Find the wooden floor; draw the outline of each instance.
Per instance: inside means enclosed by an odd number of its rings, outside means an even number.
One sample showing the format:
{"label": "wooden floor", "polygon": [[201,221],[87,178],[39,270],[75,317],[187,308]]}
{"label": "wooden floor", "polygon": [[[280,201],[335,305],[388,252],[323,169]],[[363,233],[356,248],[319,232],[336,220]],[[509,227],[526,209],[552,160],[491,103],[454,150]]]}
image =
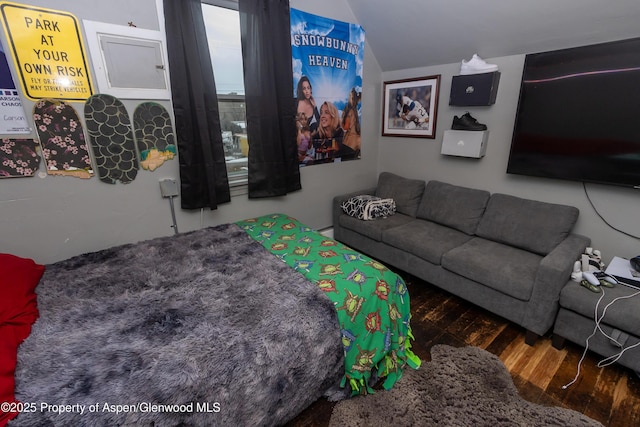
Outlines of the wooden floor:
{"label": "wooden floor", "polygon": [[[574,379],[584,348],[568,342],[562,350],[552,348],[550,335],[540,338],[533,347],[524,343],[525,332],[522,328],[465,301],[409,275],[402,274],[406,281],[411,299],[411,324],[415,338],[412,349],[424,361],[430,360],[430,348],[436,344],[445,344],[458,347],[468,345],[478,346],[498,356],[509,370],[522,397],[534,403],[571,408],[599,421],[606,426],[615,427],[640,426],[640,378],[632,371],[617,365],[600,368],[596,366],[601,357],[588,351],[582,364],[580,375],[575,383],[566,389],[561,387]],[[288,427],[319,426],[328,426],[333,404],[321,399],[287,425]]]}

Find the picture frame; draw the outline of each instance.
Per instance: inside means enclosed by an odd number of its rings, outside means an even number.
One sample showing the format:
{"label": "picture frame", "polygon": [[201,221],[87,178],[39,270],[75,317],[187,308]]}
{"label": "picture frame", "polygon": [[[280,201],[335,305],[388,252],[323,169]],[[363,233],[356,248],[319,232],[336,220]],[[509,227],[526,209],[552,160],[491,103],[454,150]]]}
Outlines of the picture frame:
{"label": "picture frame", "polygon": [[383,103],[382,136],[392,136],[426,138],[435,139],[437,111],[441,75],[430,76],[384,82],[383,91]]}

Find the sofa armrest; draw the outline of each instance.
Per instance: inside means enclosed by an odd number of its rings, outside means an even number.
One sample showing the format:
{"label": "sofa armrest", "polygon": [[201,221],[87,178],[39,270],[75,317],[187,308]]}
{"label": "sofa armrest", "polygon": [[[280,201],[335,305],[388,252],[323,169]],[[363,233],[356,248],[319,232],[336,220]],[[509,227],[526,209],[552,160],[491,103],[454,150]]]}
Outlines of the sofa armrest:
{"label": "sofa armrest", "polygon": [[332,216],[334,231],[339,225],[339,217],[344,213],[341,207],[342,203],[352,197],[360,195],[375,195],[376,187],[372,187],[366,189],[352,192],[336,196],[333,199],[332,212]]}
{"label": "sofa armrest", "polygon": [[570,279],[575,261],[579,259],[591,242],[589,238],[578,234],[570,234],[546,256],[542,260],[536,276],[528,310],[523,321],[523,326],[527,329],[540,335],[546,333],[553,325],[559,306],[559,296],[562,289]]}

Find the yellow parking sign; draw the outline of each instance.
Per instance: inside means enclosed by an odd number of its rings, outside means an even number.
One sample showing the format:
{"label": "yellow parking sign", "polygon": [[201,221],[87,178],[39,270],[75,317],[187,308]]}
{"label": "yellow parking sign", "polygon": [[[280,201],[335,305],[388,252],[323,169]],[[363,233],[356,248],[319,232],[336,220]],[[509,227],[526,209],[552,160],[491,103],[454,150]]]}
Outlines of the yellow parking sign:
{"label": "yellow parking sign", "polygon": [[15,65],[20,75],[20,80],[24,94],[31,99],[51,98],[84,101],[94,93],[87,59],[77,18],[70,13],[9,2],[0,2],[0,7],[5,32]]}

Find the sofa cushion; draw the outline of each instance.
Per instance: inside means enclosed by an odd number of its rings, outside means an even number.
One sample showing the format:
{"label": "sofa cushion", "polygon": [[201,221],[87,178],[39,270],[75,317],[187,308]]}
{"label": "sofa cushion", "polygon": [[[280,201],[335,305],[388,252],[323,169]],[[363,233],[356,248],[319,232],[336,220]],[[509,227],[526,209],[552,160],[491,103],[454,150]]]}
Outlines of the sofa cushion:
{"label": "sofa cushion", "polygon": [[442,267],[455,273],[517,299],[524,301],[528,301],[531,295],[537,271],[543,257],[536,254],[475,236],[465,243],[445,253],[442,258]]}
{"label": "sofa cushion", "polygon": [[377,241],[381,241],[383,231],[395,227],[417,220],[404,214],[397,213],[391,216],[368,221],[364,221],[344,214],[339,217],[339,224],[344,228],[358,233]]}
{"label": "sofa cushion", "polygon": [[484,212],[490,196],[488,191],[481,190],[458,186],[433,180],[427,183],[424,194],[418,208],[416,216],[453,228],[469,235],[473,235]]}
{"label": "sofa cushion", "polygon": [[440,265],[442,256],[446,252],[453,248],[462,244],[472,237],[459,231],[425,220],[417,220],[406,224],[383,231],[382,236],[382,241],[389,245],[408,252],[436,265]]}
{"label": "sofa cushion", "polygon": [[578,217],[580,211],[575,207],[525,199],[503,194],[493,194],[490,198],[486,209],[476,231],[476,235],[494,241],[504,243],[542,255],[546,255],[568,236]]}
{"label": "sofa cushion", "polygon": [[389,172],[382,172],[379,177],[375,195],[384,199],[391,198],[395,200],[397,212],[403,213],[415,218],[417,209],[424,192],[425,182],[421,180],[410,179],[399,176]]}
{"label": "sofa cushion", "polygon": [[570,281],[564,287],[561,292],[559,302],[561,307],[565,308],[593,320],[595,315],[595,307],[601,297],[602,299],[599,304],[598,313],[601,316],[605,307],[615,299],[618,298],[606,312],[602,322],[612,327],[640,338],[640,310],[638,310],[638,302],[637,297],[627,298],[637,291],[634,289],[623,285],[619,285],[612,288],[604,288],[604,296],[600,293],[595,293],[590,291],[576,282]]}

